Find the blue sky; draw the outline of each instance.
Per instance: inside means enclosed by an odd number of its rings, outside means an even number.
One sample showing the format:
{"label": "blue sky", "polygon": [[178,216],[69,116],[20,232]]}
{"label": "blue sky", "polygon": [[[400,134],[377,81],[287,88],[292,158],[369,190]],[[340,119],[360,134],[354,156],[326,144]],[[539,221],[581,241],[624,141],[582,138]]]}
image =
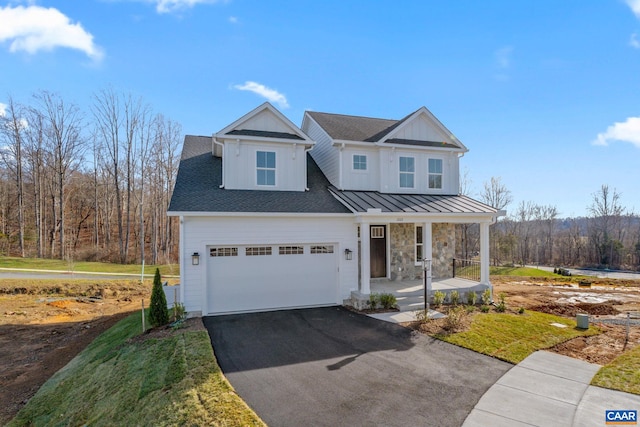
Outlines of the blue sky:
{"label": "blue sky", "polygon": [[515,199],[508,208],[512,213],[520,200],[556,206],[562,217],[584,215],[593,195],[603,183],[620,191],[622,204],[639,213],[640,204],[640,0],[559,0],[506,1],[490,0],[376,1],[110,0],[40,1],[0,1],[0,105],[11,95],[18,102],[29,102],[32,93],[41,89],[57,92],[68,102],[74,102],[89,114],[92,94],[107,87],[142,97],[155,110],[181,123],[185,133],[207,135],[219,130],[268,99],[295,123],[300,124],[305,109],[338,113],[397,119],[425,105],[471,150],[462,159],[462,169],[468,169],[475,195],[492,176],[500,177]]}

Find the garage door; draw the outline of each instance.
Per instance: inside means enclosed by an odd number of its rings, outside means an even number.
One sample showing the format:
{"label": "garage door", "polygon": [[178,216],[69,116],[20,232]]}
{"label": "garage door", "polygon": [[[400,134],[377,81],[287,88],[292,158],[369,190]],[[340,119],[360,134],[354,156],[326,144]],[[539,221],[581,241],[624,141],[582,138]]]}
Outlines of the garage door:
{"label": "garage door", "polygon": [[209,247],[207,263],[208,305],[209,314],[214,314],[244,311],[256,311],[272,309],[336,304],[337,295],[337,245],[330,243],[320,244],[254,245],[238,246],[230,245]]}

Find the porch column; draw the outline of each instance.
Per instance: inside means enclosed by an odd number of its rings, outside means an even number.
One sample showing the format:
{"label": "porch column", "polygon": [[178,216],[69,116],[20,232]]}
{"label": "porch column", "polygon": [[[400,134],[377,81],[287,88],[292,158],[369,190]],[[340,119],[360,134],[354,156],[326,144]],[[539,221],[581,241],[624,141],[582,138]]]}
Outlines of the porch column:
{"label": "porch column", "polygon": [[489,231],[490,223],[480,223],[480,260],[481,264],[480,269],[480,282],[487,285],[491,286],[489,278],[490,256]]}
{"label": "porch column", "polygon": [[359,290],[361,294],[370,295],[370,279],[371,275],[370,268],[370,223],[362,223],[360,226],[360,234],[361,246],[360,244],[361,280]]}
{"label": "porch column", "polygon": [[[433,260],[432,225],[432,223],[426,223],[426,221],[423,225],[423,255],[425,259]],[[418,260],[421,261],[423,260]],[[433,261],[432,264],[433,266]]]}

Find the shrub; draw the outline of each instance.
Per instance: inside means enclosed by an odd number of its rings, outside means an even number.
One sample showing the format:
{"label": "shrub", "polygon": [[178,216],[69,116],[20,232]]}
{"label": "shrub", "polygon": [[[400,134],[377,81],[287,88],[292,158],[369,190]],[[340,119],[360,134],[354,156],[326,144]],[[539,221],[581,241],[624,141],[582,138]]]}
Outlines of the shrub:
{"label": "shrub", "polygon": [[476,311],[476,306],[474,305],[469,305],[465,308],[467,309],[467,313],[474,313],[472,312]]}
{"label": "shrub", "polygon": [[152,326],[156,327],[166,325],[169,321],[169,315],[166,298],[162,286],[160,273],[157,267],[154,277],[149,314],[149,320]]}
{"label": "shrub", "polygon": [[377,308],[379,301],[379,295],[376,293],[371,293],[369,297],[368,305],[371,310],[375,310]]}
{"label": "shrub", "polygon": [[506,296],[505,293],[501,292],[498,297],[499,297],[499,302],[496,304],[495,311],[498,312],[502,313],[506,311],[506,307],[505,300]]}
{"label": "shrub", "polygon": [[468,291],[466,295],[467,303],[468,305],[473,306],[476,304],[477,300],[477,293],[474,291]]}
{"label": "shrub", "polygon": [[462,307],[455,307],[450,309],[445,320],[444,329],[450,332],[455,332],[459,330],[463,324],[463,320],[466,318],[467,314],[466,310]]}
{"label": "shrub", "polygon": [[481,312],[484,313],[488,313],[489,311],[489,306],[483,304],[480,308]]}
{"label": "shrub", "polygon": [[396,307],[397,303],[397,299],[396,298],[393,294],[389,293],[383,293],[379,295],[379,301],[381,306],[385,309],[390,309]]}
{"label": "shrub", "polygon": [[488,288],[483,291],[481,299],[483,305],[489,305],[491,302],[491,290]]}
{"label": "shrub", "polygon": [[457,306],[459,303],[459,298],[460,300],[459,292],[456,290],[452,290],[449,295],[450,299],[450,303],[455,306]]}
{"label": "shrub", "polygon": [[439,306],[443,304],[445,297],[445,296],[444,292],[440,291],[435,291],[433,295],[433,303],[435,306]]}
{"label": "shrub", "polygon": [[518,314],[524,314],[525,312],[525,311],[524,307],[520,307],[518,311]]}
{"label": "shrub", "polygon": [[174,302],[172,310],[173,310],[174,322],[178,322],[186,319],[186,312],[184,304],[178,302]]}

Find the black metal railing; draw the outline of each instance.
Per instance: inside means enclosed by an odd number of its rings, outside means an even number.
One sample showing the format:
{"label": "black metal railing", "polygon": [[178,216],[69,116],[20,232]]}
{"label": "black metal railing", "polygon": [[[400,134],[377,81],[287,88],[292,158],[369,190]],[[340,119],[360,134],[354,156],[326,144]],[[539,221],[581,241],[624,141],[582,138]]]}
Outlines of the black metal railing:
{"label": "black metal railing", "polygon": [[480,261],[463,259],[458,259],[454,258],[452,264],[453,273],[453,277],[458,277],[478,282],[480,282],[481,269],[480,265]]}

